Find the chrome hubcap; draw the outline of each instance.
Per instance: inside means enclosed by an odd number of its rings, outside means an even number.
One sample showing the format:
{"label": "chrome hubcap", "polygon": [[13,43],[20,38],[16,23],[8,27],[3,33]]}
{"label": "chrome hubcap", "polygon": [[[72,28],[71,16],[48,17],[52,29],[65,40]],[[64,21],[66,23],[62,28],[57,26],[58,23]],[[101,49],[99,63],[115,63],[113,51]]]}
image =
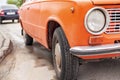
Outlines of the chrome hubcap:
{"label": "chrome hubcap", "polygon": [[57,69],[60,75],[61,69],[61,51],[59,43],[57,43],[55,47],[55,57]]}

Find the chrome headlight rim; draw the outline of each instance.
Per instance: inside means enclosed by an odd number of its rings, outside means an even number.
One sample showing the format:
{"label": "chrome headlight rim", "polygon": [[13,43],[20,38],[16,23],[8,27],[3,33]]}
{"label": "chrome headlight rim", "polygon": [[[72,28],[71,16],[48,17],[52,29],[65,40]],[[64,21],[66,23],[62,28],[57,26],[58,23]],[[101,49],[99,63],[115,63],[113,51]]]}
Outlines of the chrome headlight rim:
{"label": "chrome headlight rim", "polygon": [[[101,7],[95,7],[91,9],[87,12],[87,13],[85,17],[85,21],[84,22],[86,30],[90,33],[94,35],[99,35],[105,32],[109,25],[110,19],[109,13],[108,12],[105,8]],[[105,22],[104,26],[101,30],[96,32],[97,31],[91,31],[88,26],[87,21],[89,15],[91,15],[89,14],[95,10],[98,10],[102,12],[104,14],[105,18]]]}

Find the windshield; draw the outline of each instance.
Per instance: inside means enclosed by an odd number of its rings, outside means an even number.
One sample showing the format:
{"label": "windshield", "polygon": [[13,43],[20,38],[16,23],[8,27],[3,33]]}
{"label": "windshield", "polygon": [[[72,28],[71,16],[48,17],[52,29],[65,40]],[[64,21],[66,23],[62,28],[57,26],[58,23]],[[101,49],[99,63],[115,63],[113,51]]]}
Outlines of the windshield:
{"label": "windshield", "polygon": [[5,5],[0,7],[2,8],[0,9],[5,9],[3,10],[10,9],[18,9],[17,6],[13,5]]}

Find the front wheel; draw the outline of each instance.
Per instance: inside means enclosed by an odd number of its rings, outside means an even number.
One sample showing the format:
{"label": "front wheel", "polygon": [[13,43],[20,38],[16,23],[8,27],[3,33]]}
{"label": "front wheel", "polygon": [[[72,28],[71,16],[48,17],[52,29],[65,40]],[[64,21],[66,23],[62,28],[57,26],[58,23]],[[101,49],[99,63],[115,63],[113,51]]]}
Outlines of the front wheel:
{"label": "front wheel", "polygon": [[54,33],[52,43],[52,47],[53,61],[56,74],[59,80],[77,80],[77,74],[79,70],[79,60],[78,58],[74,56],[69,53],[69,48],[70,48],[66,38],[64,34],[64,33],[60,27],[56,29]]}

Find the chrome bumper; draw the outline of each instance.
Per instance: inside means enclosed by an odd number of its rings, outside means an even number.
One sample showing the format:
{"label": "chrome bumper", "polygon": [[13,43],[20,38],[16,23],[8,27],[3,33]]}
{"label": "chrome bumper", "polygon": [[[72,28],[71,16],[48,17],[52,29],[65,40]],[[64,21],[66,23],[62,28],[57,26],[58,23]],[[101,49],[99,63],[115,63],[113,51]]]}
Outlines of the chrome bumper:
{"label": "chrome bumper", "polygon": [[70,48],[70,53],[77,56],[90,56],[95,55],[108,54],[120,54],[120,44],[111,44],[109,45],[94,46],[79,46]]}

